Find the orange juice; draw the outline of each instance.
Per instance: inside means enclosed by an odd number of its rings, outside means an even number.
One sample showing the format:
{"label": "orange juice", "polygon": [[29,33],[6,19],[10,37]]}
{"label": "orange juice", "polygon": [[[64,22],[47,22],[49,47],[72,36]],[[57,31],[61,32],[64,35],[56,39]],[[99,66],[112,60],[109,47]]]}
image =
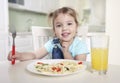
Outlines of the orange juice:
{"label": "orange juice", "polygon": [[108,49],[106,48],[92,48],[91,50],[91,54],[92,58],[91,56],[92,61],[91,59],[92,64],[92,68],[96,70],[107,70],[108,64]]}

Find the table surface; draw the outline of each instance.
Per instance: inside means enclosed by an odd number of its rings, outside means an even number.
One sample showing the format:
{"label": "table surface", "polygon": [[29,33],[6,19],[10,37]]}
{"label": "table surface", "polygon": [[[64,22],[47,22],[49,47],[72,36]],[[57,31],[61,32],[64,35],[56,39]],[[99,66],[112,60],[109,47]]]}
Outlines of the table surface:
{"label": "table surface", "polygon": [[108,67],[108,71],[106,75],[100,75],[96,72],[91,73],[89,66],[89,62],[87,65],[88,67],[84,70],[83,71],[76,74],[73,74],[65,76],[46,76],[32,73],[26,70],[26,66],[32,62],[34,61],[28,61],[18,62],[14,65],[10,65],[12,64],[8,61],[2,61],[4,62],[0,62],[0,83],[56,83],[54,82],[61,83],[109,83],[120,82],[120,66],[116,65],[109,65]]}

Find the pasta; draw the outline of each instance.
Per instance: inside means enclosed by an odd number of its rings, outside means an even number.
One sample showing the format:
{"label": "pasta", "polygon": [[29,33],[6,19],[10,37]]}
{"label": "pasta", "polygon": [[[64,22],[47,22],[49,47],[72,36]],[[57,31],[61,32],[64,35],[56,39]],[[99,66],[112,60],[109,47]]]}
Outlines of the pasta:
{"label": "pasta", "polygon": [[49,64],[47,63],[37,62],[35,65],[35,69],[39,72],[45,73],[56,74],[63,74],[72,73],[76,71],[77,71],[83,67],[83,66],[82,62],[72,61],[61,61],[61,62]]}

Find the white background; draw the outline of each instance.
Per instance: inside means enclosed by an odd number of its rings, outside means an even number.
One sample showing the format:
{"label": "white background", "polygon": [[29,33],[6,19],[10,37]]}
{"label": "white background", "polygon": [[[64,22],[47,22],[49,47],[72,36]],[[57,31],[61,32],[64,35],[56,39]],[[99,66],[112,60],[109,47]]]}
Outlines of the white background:
{"label": "white background", "polygon": [[106,31],[109,36],[110,36],[110,40],[109,53],[109,63],[111,64],[115,64],[120,65],[120,0],[106,0]]}

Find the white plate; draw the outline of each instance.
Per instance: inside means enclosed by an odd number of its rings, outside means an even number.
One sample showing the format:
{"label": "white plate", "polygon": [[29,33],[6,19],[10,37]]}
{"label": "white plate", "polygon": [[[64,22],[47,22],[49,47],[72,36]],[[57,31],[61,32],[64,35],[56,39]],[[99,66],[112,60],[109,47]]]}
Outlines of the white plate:
{"label": "white plate", "polygon": [[38,62],[46,63],[50,64],[54,63],[58,63],[62,61],[68,61],[77,62],[81,62],[79,61],[72,60],[64,59],[48,59],[44,60],[45,59],[41,60],[37,60],[32,62],[33,63],[28,64],[26,68],[27,68],[27,70],[33,73],[38,74],[50,76],[61,76],[73,74],[81,72],[86,69],[87,66],[86,66],[83,61],[82,65],[82,69],[81,67],[80,69],[76,71],[71,73],[59,74],[54,74],[50,73],[40,72],[35,69],[35,64]]}

